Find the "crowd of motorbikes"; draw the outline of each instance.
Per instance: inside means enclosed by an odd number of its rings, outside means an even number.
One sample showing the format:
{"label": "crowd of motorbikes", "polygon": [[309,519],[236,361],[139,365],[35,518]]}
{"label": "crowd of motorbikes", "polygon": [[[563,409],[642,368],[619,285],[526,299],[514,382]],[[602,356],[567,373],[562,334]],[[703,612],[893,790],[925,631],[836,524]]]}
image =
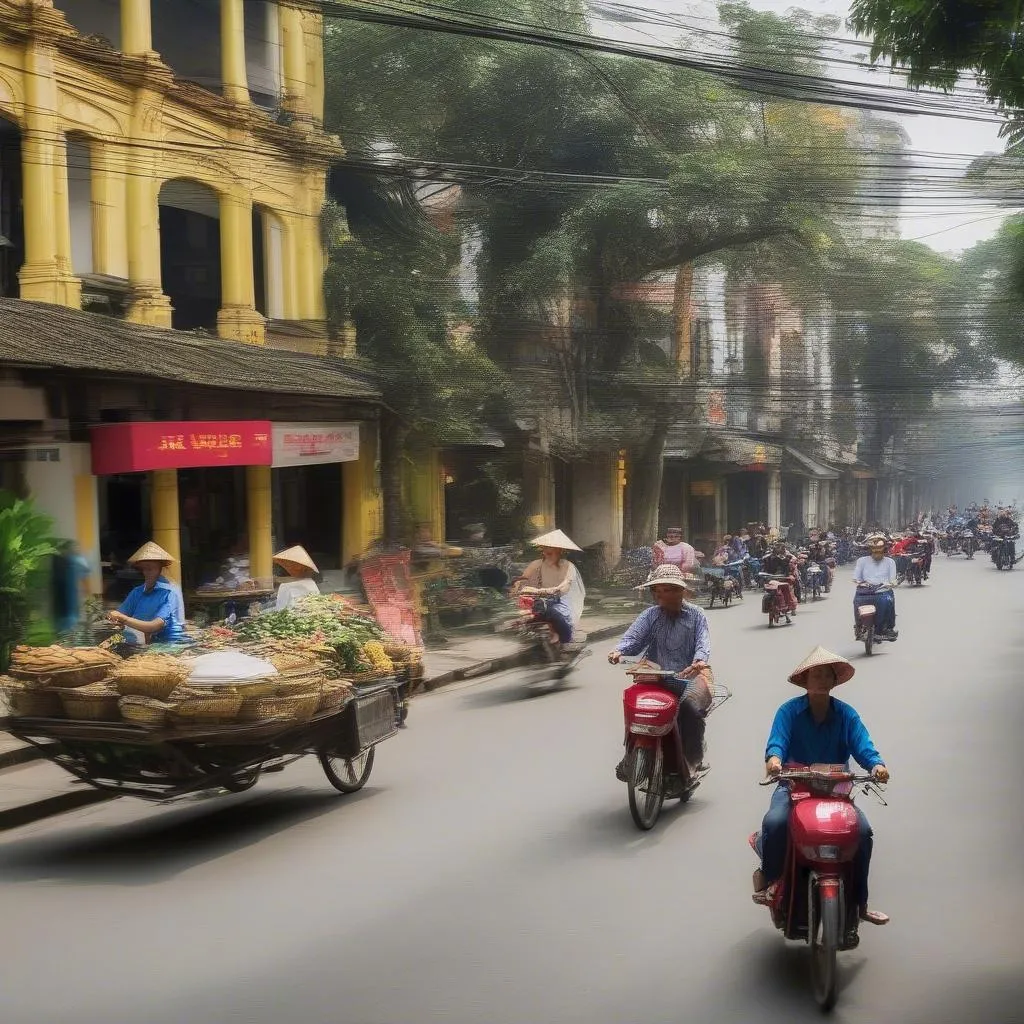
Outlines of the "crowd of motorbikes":
{"label": "crowd of motorbikes", "polygon": [[[851,873],[860,838],[853,798],[858,789],[886,803],[874,778],[834,765],[789,766],[766,783],[787,782],[791,793],[790,843],[795,866],[793,891],[780,884],[769,907],[774,926],[788,939],[805,942],[810,949],[812,985],[819,1005],[829,1010],[837,998],[836,953],[858,945],[856,904]],[[688,801],[709,769],[706,764],[690,765],[685,755],[677,714],[687,685],[685,677],[641,661],[626,668],[631,680],[623,694],[625,756],[619,776],[626,783],[630,813],[637,826],[645,831],[655,826],[666,800]],[[880,532],[845,530],[840,535],[815,533],[802,545],[775,542],[760,558],[748,554],[700,566],[696,571],[706,608],[728,607],[749,592],[761,592],[761,609],[770,628],[792,623],[800,604],[811,604],[832,593],[838,568],[868,555]],[[877,633],[873,597],[892,587],[921,588],[931,579],[935,556],[974,558],[979,551],[987,553],[998,570],[1011,570],[1018,560],[1016,549],[1020,529],[1008,529],[1006,516],[996,528],[985,516],[959,516],[952,511],[938,522],[917,523],[896,536],[885,534],[886,554],[897,564],[894,584],[858,584],[854,631],[869,656],[876,642],[896,639],[895,632]],[[554,645],[550,628],[532,615],[533,599],[518,596],[520,637],[536,649],[535,664],[557,683],[564,679],[587,653],[584,635],[571,645]],[[714,683],[704,718],[732,696],[727,688]]]}

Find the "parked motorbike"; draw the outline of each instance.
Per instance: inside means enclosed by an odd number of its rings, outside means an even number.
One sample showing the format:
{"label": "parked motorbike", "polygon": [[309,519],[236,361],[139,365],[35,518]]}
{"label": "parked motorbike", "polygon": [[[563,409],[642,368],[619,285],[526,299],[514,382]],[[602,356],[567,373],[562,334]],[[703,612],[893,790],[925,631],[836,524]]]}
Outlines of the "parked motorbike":
{"label": "parked motorbike", "polygon": [[790,576],[774,575],[762,572],[758,575],[764,585],[764,595],[762,601],[762,612],[768,616],[769,629],[773,627],[784,618],[786,624],[791,624],[790,614],[795,604],[793,588],[794,577]]}
{"label": "parked motorbike", "polygon": [[713,608],[717,600],[724,607],[728,607],[734,598],[741,597],[741,592],[734,578],[728,575],[724,567],[707,567],[703,571],[708,583],[708,609]]}
{"label": "parked motorbike", "polygon": [[[688,763],[684,754],[677,718],[679,703],[689,682],[673,672],[638,663],[626,669],[634,681],[623,693],[625,736],[624,780],[627,784],[630,813],[637,827],[645,831],[654,827],[666,799],[689,800],[707,773]],[[732,695],[727,688],[713,684],[712,701],[704,715],[705,719]]]}
{"label": "parked motorbike", "polygon": [[1008,537],[992,537],[991,556],[997,570],[1012,570],[1016,563],[1015,542],[1019,537],[1012,536]]}
{"label": "parked motorbike", "polygon": [[[877,610],[875,604],[862,604],[856,608],[857,618],[857,623],[855,627],[855,640],[864,643],[866,656],[872,656],[874,643],[885,641],[886,637],[875,633],[875,624]],[[863,594],[876,594],[893,588],[887,584],[858,584],[857,591]]]}
{"label": "parked motorbike", "polygon": [[[852,798],[854,788],[863,785],[863,793],[872,793],[885,805],[881,786],[869,775],[851,774],[845,766],[815,765],[787,765],[778,776],[761,781],[761,786],[788,782],[791,804],[785,872],[774,887],[769,905],[772,922],[787,940],[804,942],[810,947],[810,973],[815,998],[822,1010],[832,1010],[838,997],[837,953],[859,946],[859,914],[854,866],[860,840],[859,825]],[[761,833],[755,833],[749,842],[759,856]]]}

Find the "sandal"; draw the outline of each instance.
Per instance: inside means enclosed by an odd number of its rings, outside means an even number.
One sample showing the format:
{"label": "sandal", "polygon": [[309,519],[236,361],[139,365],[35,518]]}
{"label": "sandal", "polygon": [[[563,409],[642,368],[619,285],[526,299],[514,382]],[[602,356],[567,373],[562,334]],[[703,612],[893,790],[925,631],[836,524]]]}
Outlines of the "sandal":
{"label": "sandal", "polygon": [[890,922],[890,917],[884,913],[866,908],[861,908],[859,915],[860,920],[877,926],[882,926]]}

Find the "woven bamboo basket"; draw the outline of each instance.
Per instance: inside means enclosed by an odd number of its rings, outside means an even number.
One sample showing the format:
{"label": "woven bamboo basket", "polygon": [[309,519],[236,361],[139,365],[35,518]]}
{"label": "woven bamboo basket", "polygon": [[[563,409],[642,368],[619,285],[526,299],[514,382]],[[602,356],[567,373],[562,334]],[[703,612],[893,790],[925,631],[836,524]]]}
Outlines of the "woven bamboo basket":
{"label": "woven bamboo basket", "polygon": [[23,682],[9,678],[0,681],[6,694],[12,716],[17,717],[63,717],[64,712],[60,694],[54,690],[43,689],[26,686]]}
{"label": "woven bamboo basket", "polygon": [[285,696],[300,695],[315,690],[319,693],[325,679],[323,670],[319,668],[312,668],[307,670],[283,672],[278,678],[274,696]]}
{"label": "woven bamboo basket", "polygon": [[283,696],[250,698],[243,702],[239,715],[239,720],[245,722],[253,722],[276,719],[285,719],[299,723],[310,720],[315,713],[322,694],[319,689],[313,692]]}
{"label": "woven bamboo basket", "polygon": [[352,687],[344,680],[326,680],[323,686],[316,709],[317,715],[340,709],[353,695]]}
{"label": "woven bamboo basket", "polygon": [[170,696],[173,707],[169,712],[169,718],[175,725],[200,725],[229,723],[237,720],[244,697],[237,693],[213,692],[180,687]]}
{"label": "woven bamboo basket", "polygon": [[167,724],[169,713],[175,705],[163,701],[141,696],[126,696],[119,699],[119,708],[121,715],[126,721],[152,728],[160,728]]}
{"label": "woven bamboo basket", "polygon": [[62,669],[35,671],[26,669],[16,669],[12,667],[10,671],[11,676],[24,682],[30,688],[42,689],[53,688],[72,688],[84,686],[103,681],[110,676],[112,665],[96,664],[79,666]]}
{"label": "woven bamboo basket", "polygon": [[117,670],[114,677],[115,685],[122,696],[139,696],[162,701],[167,699],[177,686],[184,682],[188,676],[188,667],[180,663],[175,666],[159,669],[148,670],[144,667],[134,667],[130,660]]}
{"label": "woven bamboo basket", "polygon": [[287,674],[298,671],[304,671],[316,669],[318,664],[316,657],[297,652],[293,653],[273,653],[267,656],[266,660],[275,666],[280,673]]}
{"label": "woven bamboo basket", "polygon": [[108,680],[58,691],[65,712],[68,718],[75,720],[106,721],[117,721],[121,718],[118,704],[120,695]]}
{"label": "woven bamboo basket", "polygon": [[375,669],[351,675],[350,680],[355,685],[364,685],[390,678],[394,674],[382,669]]}

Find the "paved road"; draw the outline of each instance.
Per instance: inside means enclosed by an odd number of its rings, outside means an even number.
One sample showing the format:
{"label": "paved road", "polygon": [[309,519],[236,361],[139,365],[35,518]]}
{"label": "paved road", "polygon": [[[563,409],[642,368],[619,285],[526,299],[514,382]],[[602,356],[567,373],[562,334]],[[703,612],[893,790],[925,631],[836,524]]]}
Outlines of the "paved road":
{"label": "paved road", "polygon": [[768,794],[755,786],[773,708],[794,692],[784,676],[819,641],[855,658],[859,674],[841,693],[860,709],[893,771],[889,808],[865,804],[877,831],[873,900],[895,919],[841,959],[844,985],[836,1020],[877,1024],[997,1023],[1024,1020],[1020,923],[1024,918],[1021,739],[1024,720],[1020,673],[1024,572],[997,574],[986,561],[942,560],[930,586],[897,595],[902,639],[867,661],[851,641],[847,572],[833,596],[801,611],[793,626],[768,632],[755,601],[711,613],[716,671],[736,692],[709,727],[713,773],[689,805],[669,811],[651,834],[634,830],[613,767],[619,755],[622,672],[592,658],[577,687],[527,700],[510,677],[441,692],[417,701],[410,730],[381,748],[370,786],[354,798],[334,796],[313,761],[297,765],[246,793],[160,809],[124,800],[41,824],[0,841],[3,947],[0,957],[0,1016],[5,1024],[429,1024],[799,1023],[819,1018],[808,993],[803,949],[787,947],[749,897],[753,861],[744,839],[760,819]]}

